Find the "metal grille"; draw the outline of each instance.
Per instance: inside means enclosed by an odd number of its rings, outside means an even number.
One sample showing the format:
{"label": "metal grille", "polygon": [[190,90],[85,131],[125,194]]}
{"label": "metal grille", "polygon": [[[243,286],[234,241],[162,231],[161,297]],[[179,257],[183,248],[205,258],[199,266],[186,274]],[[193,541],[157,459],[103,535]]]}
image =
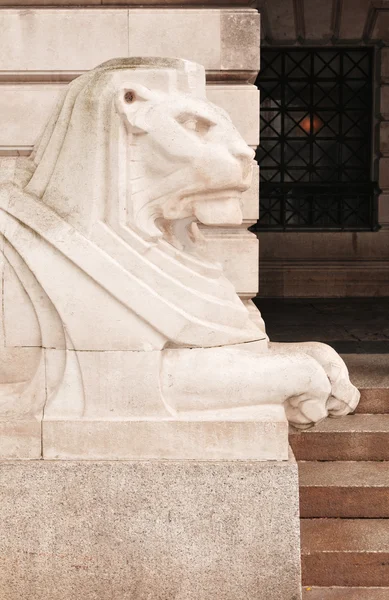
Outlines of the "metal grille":
{"label": "metal grille", "polygon": [[375,229],[377,225],[376,208],[378,188],[371,179],[372,162],[373,76],[373,50],[368,48],[350,49],[266,49],[262,50],[262,69],[257,81],[261,94],[261,144],[257,152],[261,175],[261,213],[256,229],[286,230],[301,229],[316,230],[358,230]]}

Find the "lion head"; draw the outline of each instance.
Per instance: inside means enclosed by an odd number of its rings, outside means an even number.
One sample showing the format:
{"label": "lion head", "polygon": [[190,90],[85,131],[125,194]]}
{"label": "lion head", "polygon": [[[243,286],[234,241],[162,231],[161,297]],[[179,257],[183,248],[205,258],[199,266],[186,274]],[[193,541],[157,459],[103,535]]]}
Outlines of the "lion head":
{"label": "lion head", "polygon": [[[144,323],[156,348],[166,343],[181,347],[215,346],[264,339],[264,334],[251,320],[248,311],[223,273],[221,265],[203,255],[197,221],[209,226],[241,223],[240,195],[250,184],[253,153],[238,134],[226,113],[206,100],[204,68],[196,64],[176,59],[133,58],[110,61],[80,76],[67,86],[31,156],[18,160],[12,181],[5,185],[0,195],[7,238],[18,250],[66,324],[72,340],[78,336],[79,322],[92,318],[91,306],[100,306],[101,327],[105,324],[108,340],[114,333],[128,349],[128,331],[132,331],[135,347],[144,348]],[[112,315],[124,310],[125,315],[114,323],[126,323],[127,327],[112,327]],[[72,307],[79,300],[78,308],[69,314],[67,300],[70,293]],[[41,261],[43,246],[47,252],[46,262]],[[100,344],[100,329],[93,343]]]}
{"label": "lion head", "polygon": [[76,228],[89,235],[97,222],[104,222],[122,234],[130,229],[145,240],[163,239],[176,242],[181,237],[185,247],[198,237],[197,221],[207,225],[239,224],[242,220],[240,194],[250,186],[254,153],[242,139],[225,111],[205,99],[205,72],[202,66],[179,59],[132,58],[109,61],[75,80],[68,86],[31,157],[33,164],[25,190],[37,196]]}

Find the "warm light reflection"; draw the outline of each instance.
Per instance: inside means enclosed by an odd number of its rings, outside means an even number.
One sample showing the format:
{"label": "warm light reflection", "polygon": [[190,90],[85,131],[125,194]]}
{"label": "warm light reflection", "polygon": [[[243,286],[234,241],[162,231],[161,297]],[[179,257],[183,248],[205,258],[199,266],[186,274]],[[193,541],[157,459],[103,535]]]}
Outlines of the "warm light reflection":
{"label": "warm light reflection", "polygon": [[306,134],[316,134],[323,127],[323,123],[320,118],[316,115],[306,115],[300,122],[299,124]]}

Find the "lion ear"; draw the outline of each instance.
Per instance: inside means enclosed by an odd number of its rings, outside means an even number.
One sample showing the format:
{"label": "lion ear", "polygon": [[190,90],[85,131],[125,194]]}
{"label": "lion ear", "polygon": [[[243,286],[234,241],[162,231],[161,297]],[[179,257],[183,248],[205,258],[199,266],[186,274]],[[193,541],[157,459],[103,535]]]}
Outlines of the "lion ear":
{"label": "lion ear", "polygon": [[138,84],[129,85],[129,84],[122,87],[120,91],[116,94],[115,102],[118,113],[125,118],[126,125],[130,128],[133,133],[140,133],[144,131],[138,126],[134,122],[136,114],[141,106],[146,102],[156,100],[157,94],[145,86]]}

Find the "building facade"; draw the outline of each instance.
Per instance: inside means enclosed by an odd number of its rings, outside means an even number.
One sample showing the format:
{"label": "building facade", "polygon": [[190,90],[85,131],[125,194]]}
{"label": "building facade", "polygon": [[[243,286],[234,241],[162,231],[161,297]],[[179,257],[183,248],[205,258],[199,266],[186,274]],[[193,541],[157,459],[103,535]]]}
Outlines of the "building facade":
{"label": "building facade", "polygon": [[[339,88],[340,71],[336,56],[338,51],[355,57],[356,63],[365,52],[371,55],[371,73],[356,68],[360,77],[371,80],[371,105],[366,116],[370,119],[370,139],[359,152],[365,152],[370,166],[369,181],[375,185],[375,198],[371,198],[373,215],[365,227],[352,226],[343,230],[336,221],[309,231],[309,227],[298,230],[288,227],[283,231],[261,230],[260,241],[260,292],[261,296],[310,297],[384,296],[389,295],[389,178],[388,114],[389,98],[389,2],[364,0],[279,0],[271,1],[263,0],[255,4],[261,13],[263,54],[272,49],[278,49],[287,53],[299,50],[326,52],[332,62],[328,69],[327,80]],[[342,113],[348,118],[359,114],[355,105],[344,102]],[[332,105],[327,102],[327,113],[331,118],[336,112],[336,100]],[[338,124],[333,120],[330,126],[335,134],[341,134]],[[357,156],[353,166],[362,165]],[[350,157],[344,155],[343,164]],[[347,179],[353,186],[353,177]],[[358,126],[358,116],[354,119]]]}

